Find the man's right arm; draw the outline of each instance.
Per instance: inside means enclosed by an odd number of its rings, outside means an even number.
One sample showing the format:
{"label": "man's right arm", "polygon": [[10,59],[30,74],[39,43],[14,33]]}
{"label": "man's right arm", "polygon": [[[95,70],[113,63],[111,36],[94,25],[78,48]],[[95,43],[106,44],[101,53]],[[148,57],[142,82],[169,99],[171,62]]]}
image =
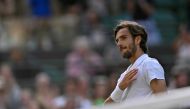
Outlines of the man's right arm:
{"label": "man's right arm", "polygon": [[114,102],[111,97],[109,97],[105,100],[104,104],[114,103],[112,102]]}
{"label": "man's right arm", "polygon": [[105,100],[105,104],[110,103],[116,102],[120,102],[122,97],[123,92],[136,78],[136,77],[138,70],[136,69],[134,69],[132,70],[126,74],[120,83],[118,84],[117,85],[113,92],[111,93],[110,97],[109,97]]}

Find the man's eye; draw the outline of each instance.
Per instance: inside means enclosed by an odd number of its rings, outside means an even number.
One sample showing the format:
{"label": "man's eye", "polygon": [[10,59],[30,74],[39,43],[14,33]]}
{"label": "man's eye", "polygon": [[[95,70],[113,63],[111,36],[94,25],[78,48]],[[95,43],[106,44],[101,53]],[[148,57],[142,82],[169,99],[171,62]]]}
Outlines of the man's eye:
{"label": "man's eye", "polygon": [[128,37],[121,37],[122,40],[126,39]]}

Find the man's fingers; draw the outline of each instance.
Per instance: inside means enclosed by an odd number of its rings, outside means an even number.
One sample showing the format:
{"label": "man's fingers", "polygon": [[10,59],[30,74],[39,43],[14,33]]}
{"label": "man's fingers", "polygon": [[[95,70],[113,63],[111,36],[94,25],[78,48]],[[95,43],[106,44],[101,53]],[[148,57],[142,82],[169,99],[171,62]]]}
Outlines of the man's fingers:
{"label": "man's fingers", "polygon": [[138,71],[138,69],[134,69],[132,70],[124,76],[126,77],[124,78],[132,78]]}
{"label": "man's fingers", "polygon": [[134,71],[135,73],[136,69],[134,69],[130,71],[125,75],[125,77],[130,76]]}
{"label": "man's fingers", "polygon": [[132,74],[134,75],[130,75],[132,76],[128,78],[128,82],[130,83],[135,80],[137,79],[137,72],[136,72],[134,73]]}
{"label": "man's fingers", "polygon": [[136,71],[132,72],[132,74],[127,78],[131,78],[130,79],[134,77],[137,73],[139,71]]}
{"label": "man's fingers", "polygon": [[120,87],[122,89],[126,89],[124,88],[128,87],[129,84],[131,84],[131,82],[135,80],[137,78],[137,74],[138,70],[136,69],[134,69],[132,70],[126,74],[122,81],[121,80]]}
{"label": "man's fingers", "polygon": [[137,79],[137,73],[129,80],[133,81]]}

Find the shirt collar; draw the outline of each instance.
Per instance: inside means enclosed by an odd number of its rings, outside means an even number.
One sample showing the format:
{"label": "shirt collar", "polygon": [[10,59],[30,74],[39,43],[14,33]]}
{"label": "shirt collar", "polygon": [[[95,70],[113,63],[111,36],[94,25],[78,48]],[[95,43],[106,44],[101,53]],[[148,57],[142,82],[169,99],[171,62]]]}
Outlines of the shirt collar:
{"label": "shirt collar", "polygon": [[138,58],[137,59],[134,63],[135,64],[132,64],[130,69],[133,69],[138,67],[148,56],[148,54],[143,54]]}

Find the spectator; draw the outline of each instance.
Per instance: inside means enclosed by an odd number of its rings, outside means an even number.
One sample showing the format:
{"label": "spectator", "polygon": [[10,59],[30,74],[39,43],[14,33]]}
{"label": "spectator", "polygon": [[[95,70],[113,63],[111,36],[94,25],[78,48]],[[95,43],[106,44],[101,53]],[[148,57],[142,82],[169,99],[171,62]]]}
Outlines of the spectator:
{"label": "spectator", "polygon": [[13,69],[15,77],[18,79],[22,79],[23,78],[27,79],[34,78],[34,77],[39,71],[39,67],[41,67],[36,64],[35,66],[31,61],[27,56],[28,56],[25,51],[17,48],[14,48],[10,50],[9,62]]}
{"label": "spectator", "polygon": [[6,93],[5,91],[5,98],[7,102],[7,105],[9,109],[20,109],[21,107],[21,92],[20,88],[16,82],[15,77],[14,79],[13,73],[10,66],[8,65],[1,65],[0,70],[0,74],[5,80],[5,87],[6,85],[5,89]]}
{"label": "spectator", "polygon": [[74,108],[79,107],[79,101],[77,101],[78,96],[77,95],[77,86],[78,80],[75,78],[71,78],[69,77],[64,85],[65,85],[64,90],[64,94],[58,97],[56,97],[58,98],[54,100],[54,104],[55,103],[57,108],[60,109],[68,109],[66,108],[71,109],[69,108],[74,109],[76,109]]}
{"label": "spectator", "polygon": [[76,4],[72,4],[74,5],[69,6],[67,11],[66,12],[66,13],[59,17],[54,18],[51,23],[52,27],[53,26],[52,30],[55,35],[54,34],[55,41],[59,48],[60,47],[62,49],[66,49],[70,48],[71,45],[74,38],[78,35],[79,31],[79,25],[78,27],[80,20],[80,12],[81,8],[80,5]]}
{"label": "spectator", "polygon": [[4,34],[5,35],[7,36],[9,47],[8,49],[10,50],[12,48],[19,48],[24,49],[26,40],[26,30],[23,20],[14,19],[10,19],[6,21],[4,21],[4,24],[6,25],[4,25],[7,30],[6,32],[8,33]]}
{"label": "spectator", "polygon": [[65,62],[66,68],[66,72],[67,72],[69,76],[74,77],[78,77],[83,75],[86,76],[91,76],[100,73],[102,73],[104,68],[103,66],[102,57],[99,55],[89,47],[92,46],[89,43],[88,39],[84,37],[79,37],[81,38],[76,39],[73,44],[73,50],[67,55],[66,60],[66,64]]}
{"label": "spectator", "polygon": [[95,77],[95,82],[94,80],[95,84],[94,82],[95,85],[93,91],[93,104],[96,105],[103,105],[105,100],[106,100],[106,98],[108,95],[108,82],[106,77],[102,76],[97,76],[99,77]]}
{"label": "spectator", "polygon": [[[32,27],[31,36],[28,38],[30,38],[29,42],[30,40],[30,44],[33,39],[33,42],[31,43],[35,44],[37,43],[37,47],[39,47],[36,49],[40,49],[44,51],[48,51],[52,50],[55,44],[54,43],[53,33],[51,28],[50,25],[49,20],[41,20],[37,19],[36,21],[33,21],[34,25],[33,29]],[[35,46],[34,44],[33,46]],[[38,40],[35,40],[36,39]]]}
{"label": "spectator", "polygon": [[78,101],[77,101],[75,96],[73,97],[68,97],[65,105],[63,109],[78,109],[79,106]]}
{"label": "spectator", "polygon": [[[153,18],[152,17],[152,16],[154,12],[154,1],[152,0],[129,0],[128,3],[133,5],[135,6],[131,6],[131,10],[129,11],[133,11],[129,13],[132,13],[132,20],[134,20],[140,24],[144,26],[149,36],[148,43],[148,45],[153,46],[158,46],[161,42],[162,40],[159,32],[155,22]],[[129,3],[132,2],[134,3]]]}
{"label": "spectator", "polygon": [[8,36],[8,28],[7,30],[5,22],[1,21],[0,24],[0,51],[5,52],[9,50],[11,45],[10,46],[10,41],[8,40],[10,40]]}
{"label": "spectator", "polygon": [[176,39],[173,44],[173,47],[176,52],[177,58],[177,63],[180,64],[190,63],[190,29],[189,25],[181,25],[179,29],[179,35]]}
{"label": "spectator", "polygon": [[45,18],[50,16],[52,14],[51,10],[52,12],[51,8],[51,4],[50,0],[39,0],[41,1],[37,0],[29,0],[28,3],[30,7],[32,15],[36,17],[43,17],[41,18],[45,17]]}
{"label": "spectator", "polygon": [[101,17],[96,11],[92,10],[88,10],[85,15],[83,19],[82,20],[81,27],[80,31],[81,29],[81,34],[84,34],[88,36],[90,42],[92,47],[96,49],[101,49],[99,48],[104,49],[105,45],[110,42],[108,37],[106,40],[106,30],[104,26],[103,24],[102,26],[102,21]]}
{"label": "spectator", "polygon": [[89,85],[90,83],[89,82],[89,78],[84,76],[82,77],[78,77],[78,81],[77,90],[79,91],[77,91],[80,102],[80,109],[89,109],[90,108],[92,104],[89,98],[90,94],[89,96],[90,89]]}
{"label": "spectator", "polygon": [[15,1],[13,0],[1,0],[0,3],[0,16],[3,17],[11,17],[15,14],[16,10],[15,7],[16,9],[15,5]]}
{"label": "spectator", "polygon": [[22,92],[21,99],[22,97],[22,108],[20,109],[40,109],[37,104],[37,103],[34,99],[32,95],[32,92],[28,89],[24,89]]}
{"label": "spectator", "polygon": [[84,78],[78,78],[80,79],[76,78],[68,77],[68,78],[65,84],[64,90],[64,94],[56,99],[55,102],[59,108],[58,109],[62,108],[65,109],[71,108],[71,109],[75,108],[74,109],[78,108],[76,109],[89,109],[91,105],[91,103],[89,99],[88,98],[87,91],[88,93],[89,87],[88,89],[86,78],[84,81]]}
{"label": "spectator", "polygon": [[6,99],[6,95],[5,97],[6,93],[6,89],[5,82],[4,78],[0,76],[0,109],[7,109],[8,108],[7,104],[8,106]]}
{"label": "spectator", "polygon": [[171,72],[172,73],[172,77],[170,83],[170,89],[180,88],[187,87],[190,85],[190,74],[189,74],[190,72],[189,65],[188,65],[180,64],[182,65],[178,65],[174,66]]}
{"label": "spectator", "polygon": [[123,0],[116,0],[118,1],[114,0],[106,0],[107,4],[106,2],[107,6],[107,9],[109,9],[109,14],[113,15],[117,15],[120,14],[121,11],[123,7],[122,8],[123,4]]}
{"label": "spectator", "polygon": [[53,91],[51,90],[53,90],[51,86],[52,86],[52,84],[50,78],[47,74],[43,73],[38,74],[36,77],[36,81],[35,79],[36,84],[35,88],[36,88],[35,96],[38,104],[40,108],[41,109],[49,109],[53,108],[54,104],[53,106],[54,95],[53,97],[54,94],[52,93]]}
{"label": "spectator", "polygon": [[106,5],[106,0],[88,0],[88,5],[90,9],[95,10],[98,14],[99,15],[102,17],[103,17],[108,15],[108,9]]}

